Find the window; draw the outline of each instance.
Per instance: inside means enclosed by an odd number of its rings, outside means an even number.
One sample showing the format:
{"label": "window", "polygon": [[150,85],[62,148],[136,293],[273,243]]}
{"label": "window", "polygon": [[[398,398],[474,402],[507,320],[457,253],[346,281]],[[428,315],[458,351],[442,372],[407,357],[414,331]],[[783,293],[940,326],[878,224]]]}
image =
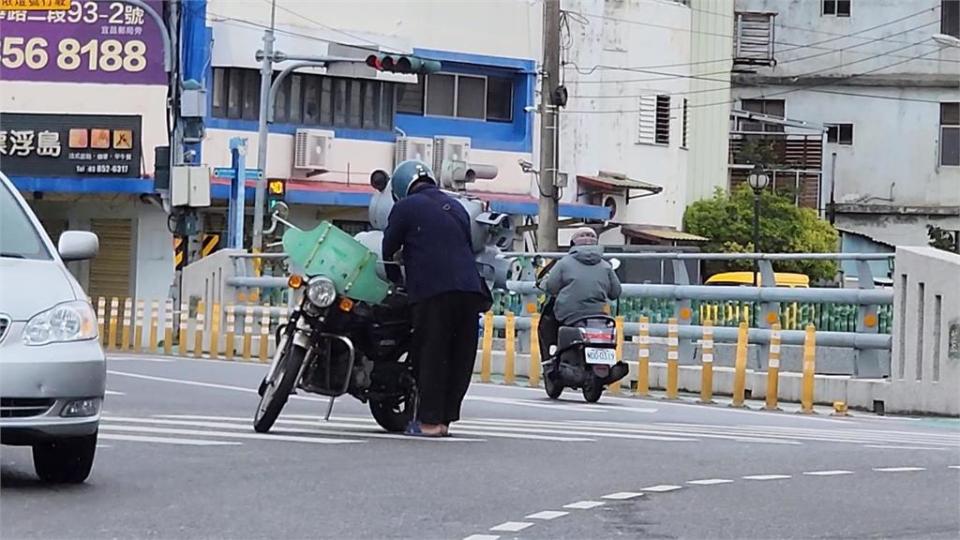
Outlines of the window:
{"label": "window", "polygon": [[670,96],[666,95],[658,95],[656,98],[656,117],[655,140],[656,144],[663,144],[668,145],[670,141]]}
{"label": "window", "polygon": [[487,121],[509,122],[513,121],[513,82],[511,79],[498,77],[487,77],[487,84],[486,107],[486,117]]}
{"label": "window", "polygon": [[960,38],[960,0],[942,0],[941,7],[941,33]]}
{"label": "window", "polygon": [[457,76],[457,117],[478,119],[482,120],[486,118],[485,111],[486,101],[485,97],[486,93],[486,79],[481,77]]}
{"label": "window", "polygon": [[[767,99],[742,99],[741,104],[742,110],[780,118],[785,118],[785,100]],[[747,132],[783,132],[784,128],[782,125],[754,120],[739,119],[739,129],[737,130]]]}
{"label": "window", "polygon": [[424,93],[426,76],[420,76],[417,84],[399,84],[397,87],[397,112],[409,114],[424,115]]}
{"label": "window", "polygon": [[960,166],[960,102],[940,103],[940,166]]}
{"label": "window", "polygon": [[43,241],[39,232],[34,226],[24,208],[20,204],[11,191],[4,185],[0,183],[0,258],[40,260],[50,260],[51,256]]}
{"label": "window", "polygon": [[850,17],[851,13],[851,0],[823,0],[822,9],[822,14],[825,15],[841,17]]}
{"label": "window", "polygon": [[683,101],[682,122],[682,138],[681,147],[688,148],[688,99],[684,97]]}
{"label": "window", "polygon": [[827,124],[827,142],[843,145],[853,145],[853,124],[847,123],[842,124]]}
{"label": "window", "polygon": [[442,116],[454,116],[455,110],[455,97],[456,75],[437,74],[437,75],[427,75],[426,99],[426,114]]}
{"label": "window", "polygon": [[[279,87],[274,104],[274,121],[309,126],[345,127],[384,130],[392,130],[394,118],[394,83],[360,79],[351,79],[314,75],[290,74]],[[213,78],[212,115],[217,118],[257,120],[259,115],[259,70],[234,68],[214,68]]]}

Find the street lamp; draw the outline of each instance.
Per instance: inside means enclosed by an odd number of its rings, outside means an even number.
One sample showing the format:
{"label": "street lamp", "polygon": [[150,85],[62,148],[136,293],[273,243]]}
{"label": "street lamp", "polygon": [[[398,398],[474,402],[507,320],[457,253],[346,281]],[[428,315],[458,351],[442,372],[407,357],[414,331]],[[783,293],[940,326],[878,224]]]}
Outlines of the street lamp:
{"label": "street lamp", "polygon": [[947,34],[936,34],[932,36],[933,40],[939,44],[944,47],[953,48],[960,48],[960,38]]}
{"label": "street lamp", "polygon": [[[769,177],[761,166],[757,163],[749,175],[747,181],[754,194],[753,236],[754,252],[759,254],[760,230],[759,226],[760,220],[760,196],[763,191],[769,184]],[[753,284],[755,287],[759,286],[758,268],[759,270],[758,260],[754,258],[753,271]]]}

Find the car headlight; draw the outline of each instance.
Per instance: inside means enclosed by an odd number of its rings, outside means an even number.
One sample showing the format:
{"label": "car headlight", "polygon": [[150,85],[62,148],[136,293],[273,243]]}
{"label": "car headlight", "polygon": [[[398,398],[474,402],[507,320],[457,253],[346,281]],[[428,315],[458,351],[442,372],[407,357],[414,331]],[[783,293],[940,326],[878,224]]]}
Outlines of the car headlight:
{"label": "car headlight", "polygon": [[322,308],[326,308],[333,304],[336,298],[337,294],[336,288],[334,282],[328,278],[324,277],[317,277],[310,280],[306,291],[306,295],[309,301],[317,307]]}
{"label": "car headlight", "polygon": [[98,332],[96,315],[91,305],[85,301],[72,301],[59,304],[48,310],[38,313],[29,320],[23,332],[24,343],[29,346],[35,346],[58,342],[67,342],[94,339],[98,337]]}

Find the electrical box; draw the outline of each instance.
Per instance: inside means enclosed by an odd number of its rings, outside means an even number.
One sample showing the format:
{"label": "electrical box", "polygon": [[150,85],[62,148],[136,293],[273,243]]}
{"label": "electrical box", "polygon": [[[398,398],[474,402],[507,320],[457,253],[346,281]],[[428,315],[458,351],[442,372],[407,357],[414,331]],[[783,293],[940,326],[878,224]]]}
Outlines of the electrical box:
{"label": "electrical box", "polygon": [[207,111],[207,98],[205,89],[201,88],[195,89],[186,89],[182,91],[180,103],[180,116],[186,118],[202,118],[206,117]]}
{"label": "electrical box", "polygon": [[170,182],[170,198],[172,206],[207,207],[211,206],[210,183],[210,167],[203,165],[198,166],[176,166],[171,169]]}

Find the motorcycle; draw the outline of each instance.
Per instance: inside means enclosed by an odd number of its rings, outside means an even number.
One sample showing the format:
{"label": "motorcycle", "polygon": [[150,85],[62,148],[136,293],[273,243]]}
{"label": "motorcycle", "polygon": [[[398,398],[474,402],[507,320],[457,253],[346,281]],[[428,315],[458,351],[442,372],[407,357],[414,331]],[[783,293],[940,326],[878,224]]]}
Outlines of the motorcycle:
{"label": "motorcycle", "polygon": [[[369,405],[370,411],[377,423],[388,432],[402,432],[415,416],[418,392],[412,364],[407,358],[412,336],[410,310],[405,291],[396,287],[386,288],[372,301],[363,294],[352,294],[345,290],[362,281],[358,270],[346,285],[335,283],[334,277],[343,277],[334,268],[337,261],[320,261],[327,270],[320,270],[310,261],[317,258],[318,248],[300,249],[288,241],[288,235],[308,235],[315,231],[304,232],[274,216],[290,228],[284,236],[284,248],[293,262],[307,268],[304,277],[294,273],[288,280],[289,287],[302,293],[300,301],[290,314],[287,324],[276,330],[276,350],[267,373],[258,390],[261,398],[255,414],[254,429],[264,434],[270,430],[290,396],[298,390],[331,397],[325,417],[329,420],[335,398],[347,394]],[[348,236],[331,226],[319,236],[319,241],[307,238],[303,246],[322,243],[332,233]]]}
{"label": "motorcycle", "polygon": [[[617,340],[615,319],[607,315],[594,315],[567,322],[561,327],[552,314],[556,298],[549,298],[543,308],[538,328],[541,350],[548,352],[542,364],[544,387],[549,398],[558,399],[565,388],[581,389],[584,399],[591,404],[599,401],[605,386],[615,383],[627,375],[629,371],[628,365],[616,357]],[[544,277],[549,270],[550,266],[543,272]]]}

